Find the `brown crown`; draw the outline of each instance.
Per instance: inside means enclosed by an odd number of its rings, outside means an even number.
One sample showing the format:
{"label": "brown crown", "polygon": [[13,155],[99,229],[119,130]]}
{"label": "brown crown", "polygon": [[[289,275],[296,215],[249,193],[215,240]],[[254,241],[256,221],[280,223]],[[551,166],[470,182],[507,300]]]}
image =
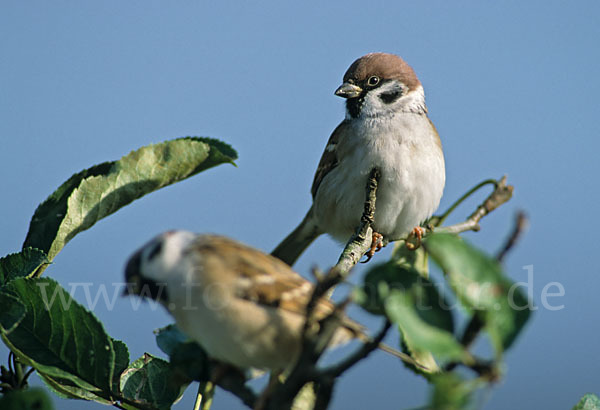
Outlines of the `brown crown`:
{"label": "brown crown", "polygon": [[399,80],[412,90],[421,84],[413,69],[400,57],[392,54],[384,53],[370,53],[360,58],[353,62],[346,72],[343,79],[345,83],[350,80],[358,84],[363,82],[372,76],[377,76],[382,79],[395,79]]}

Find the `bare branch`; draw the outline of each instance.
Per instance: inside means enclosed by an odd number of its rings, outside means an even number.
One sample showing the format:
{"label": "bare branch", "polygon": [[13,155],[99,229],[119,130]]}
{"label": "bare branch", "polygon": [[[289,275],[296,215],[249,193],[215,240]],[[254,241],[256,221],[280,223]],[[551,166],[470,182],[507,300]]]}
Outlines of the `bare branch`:
{"label": "bare branch", "polygon": [[334,365],[327,369],[322,370],[319,375],[319,379],[326,378],[331,378],[333,379],[337,377],[361,360],[365,358],[372,352],[377,349],[391,327],[391,322],[387,319],[384,326],[373,339],[366,342],[355,352],[340,363]]}
{"label": "bare branch", "polygon": [[244,404],[250,408],[254,408],[258,396],[245,384],[246,382],[245,378],[240,372],[230,371],[222,375],[217,382],[218,386],[238,397]]}
{"label": "bare branch", "polygon": [[353,267],[357,264],[365,253],[370,249],[373,231],[371,226],[374,220],[374,216],[376,204],[376,194],[379,180],[381,176],[380,172],[376,167],[370,173],[366,189],[366,199],[363,214],[361,218],[361,223],[355,234],[350,238],[338,260],[336,267],[340,272],[341,275],[345,278]]}
{"label": "bare branch", "polygon": [[528,225],[528,219],[524,211],[519,211],[515,218],[515,222],[513,230],[511,234],[508,238],[505,244],[501,250],[496,257],[499,262],[502,262],[510,250],[515,246],[518,241],[522,236],[527,229]]}
{"label": "bare branch", "polygon": [[[313,269],[316,284],[306,308],[306,319],[302,334],[301,352],[295,365],[284,382],[276,380],[269,395],[263,405],[269,409],[290,409],[300,391],[307,385],[311,385],[314,395],[310,405],[315,409],[326,408],[330,400],[336,378],[368,355],[379,346],[391,326],[389,320],[372,340],[368,340],[355,352],[339,363],[322,370],[317,368],[317,363],[338,327],[345,303],[338,305],[332,313],[323,318],[315,317],[315,308],[320,299],[327,296],[328,292],[346,279],[352,269],[370,248],[373,237],[372,224],[374,220],[376,204],[376,196],[380,173],[376,168],[370,172],[366,189],[366,198],[360,226],[346,245],[336,265],[325,274]],[[433,217],[425,235],[432,231],[439,232],[459,233],[470,230],[479,231],[479,222],[486,215],[508,201],[512,197],[513,187],[506,184],[506,176],[499,181],[487,179],[470,190],[451,206],[441,217]],[[449,214],[473,193],[487,185],[494,185],[495,189],[475,211],[462,223],[445,227],[439,227]],[[244,385],[244,380],[219,380],[218,385],[239,397],[247,406],[252,407],[257,404],[257,395]],[[473,358],[469,362],[464,364],[479,374],[491,377],[495,370],[486,362]],[[463,337],[462,343],[468,346],[474,340],[480,329],[478,323],[473,323]],[[520,233],[520,229],[518,233],[513,235],[515,239],[504,247],[510,250]],[[449,367],[456,366],[450,363]]]}
{"label": "bare branch", "polygon": [[501,369],[499,369],[496,363],[492,361],[485,360],[471,356],[469,362],[471,363],[453,362],[449,363],[445,366],[444,371],[451,371],[460,365],[470,369],[474,372],[480,377],[491,382],[494,382],[499,380],[501,376]]}
{"label": "bare branch", "polygon": [[374,219],[377,186],[380,176],[379,170],[373,169],[370,174],[366,188],[366,198],[361,223],[355,234],[349,240],[336,265],[328,271],[326,275],[314,274],[318,279],[306,308],[306,319],[302,334],[302,346],[300,355],[294,368],[283,383],[276,387],[268,406],[273,409],[282,409],[289,408],[300,390],[309,382],[314,382],[314,388],[316,395],[315,408],[326,407],[333,389],[334,379],[323,377],[316,367],[317,362],[332,338],[339,324],[342,312],[347,303],[343,303],[337,306],[331,314],[324,318],[318,319],[314,315],[317,302],[332,289],[346,278],[351,270],[369,249],[371,245],[373,231],[371,225]]}

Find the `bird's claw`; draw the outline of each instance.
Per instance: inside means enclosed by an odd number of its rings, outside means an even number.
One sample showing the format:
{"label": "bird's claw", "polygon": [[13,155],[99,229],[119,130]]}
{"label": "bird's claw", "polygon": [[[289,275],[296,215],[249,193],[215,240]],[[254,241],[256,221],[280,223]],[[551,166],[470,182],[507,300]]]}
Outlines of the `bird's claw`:
{"label": "bird's claw", "polygon": [[422,242],[422,239],[425,232],[425,229],[419,226],[413,229],[408,236],[405,242],[406,249],[413,251],[419,248]]}
{"label": "bird's claw", "polygon": [[360,263],[366,263],[370,261],[376,252],[380,251],[384,246],[383,243],[383,235],[380,234],[376,232],[373,232],[371,246],[369,250],[365,255],[367,259]]}

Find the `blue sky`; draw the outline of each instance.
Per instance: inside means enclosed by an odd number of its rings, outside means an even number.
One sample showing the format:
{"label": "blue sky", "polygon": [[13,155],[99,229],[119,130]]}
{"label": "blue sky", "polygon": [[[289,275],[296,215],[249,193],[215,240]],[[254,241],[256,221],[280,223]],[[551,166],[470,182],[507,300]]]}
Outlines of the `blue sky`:
{"label": "blue sky", "polygon": [[[1,215],[0,255],[18,251],[36,206],[73,173],[97,163],[118,158],[139,146],[185,135],[213,136],[230,143],[239,151],[238,167],[222,166],[141,199],[104,220],[69,243],[46,272],[66,286],[75,282],[91,282],[93,290],[120,281],[125,260],[133,250],[160,231],[176,228],[224,234],[269,252],[300,220],[310,205],[309,187],[328,136],[343,116],[343,101],[332,94],[351,61],[370,51],[399,53],[414,68],[424,85],[430,114],[443,140],[447,165],[447,181],[442,208],[479,180],[507,174],[516,191],[513,201],[484,220],[482,232],[466,236],[482,248],[494,253],[508,232],[515,210],[525,209],[532,220],[528,234],[507,260],[507,273],[516,281],[527,281],[527,265],[533,271],[533,298],[539,308],[507,357],[506,377],[484,400],[487,409],[519,408],[525,400],[541,409],[570,408],[585,391],[600,392],[597,375],[600,335],[596,319],[600,270],[593,258],[598,252],[596,206],[600,201],[598,182],[600,66],[600,2],[582,1],[568,5],[561,1],[451,2],[266,1],[251,3],[185,1],[174,3],[147,0],[126,2],[4,1],[0,7],[0,159]],[[348,373],[339,384],[333,408],[411,408],[426,403],[428,385],[383,354],[377,354]],[[111,310],[101,301],[93,308],[112,336],[128,343],[133,359],[146,351],[159,354],[151,330],[171,322],[163,310],[133,309],[129,300],[118,298]],[[295,266],[304,275],[314,263],[324,268],[334,263],[341,248],[328,238],[320,238]],[[549,300],[559,311],[542,307],[542,292],[551,282],[559,282],[565,293]],[[214,409],[241,408],[236,399],[220,391]],[[62,400],[60,409],[103,408],[98,405]],[[476,198],[455,214],[454,222],[467,215],[481,198]],[[177,409],[192,408],[193,394],[190,390]],[[377,321],[357,313],[359,320],[376,327]],[[85,293],[79,288],[74,297],[85,304]]]}

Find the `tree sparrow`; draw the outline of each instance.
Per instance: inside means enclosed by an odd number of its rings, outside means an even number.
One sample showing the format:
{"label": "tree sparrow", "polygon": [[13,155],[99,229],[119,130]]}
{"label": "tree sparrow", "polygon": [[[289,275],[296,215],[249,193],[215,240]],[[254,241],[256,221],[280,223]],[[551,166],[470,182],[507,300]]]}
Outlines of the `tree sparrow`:
{"label": "tree sparrow", "polygon": [[346,243],[359,226],[363,210],[367,178],[373,168],[379,168],[380,174],[373,230],[382,236],[384,243],[400,239],[433,214],[439,205],[445,182],[445,164],[439,135],[427,115],[423,88],[411,67],[398,56],[385,53],[370,53],[356,60],[345,73],[342,85],[335,91],[336,95],[346,99],[346,116],[330,137],[317,169],[311,189],[313,204],[300,224],[271,254],[291,265],[318,235],[327,233],[339,241]]}
{"label": "tree sparrow", "polygon": [[[175,319],[178,328],[204,348],[210,357],[242,369],[250,368],[277,371],[289,369],[295,362],[300,352],[302,332],[306,318],[306,306],[312,295],[313,285],[296,273],[286,264],[274,257],[225,237],[213,235],[200,235],[185,231],[170,231],[156,237],[132,255],[126,265],[125,278],[128,285],[125,293],[151,298],[163,304]],[[339,323],[330,345],[343,343],[353,338],[368,339],[361,326],[339,313]],[[319,299],[313,312],[318,320],[333,313],[334,305],[326,299]],[[412,363],[412,359],[384,345],[380,345],[381,349]]]}

